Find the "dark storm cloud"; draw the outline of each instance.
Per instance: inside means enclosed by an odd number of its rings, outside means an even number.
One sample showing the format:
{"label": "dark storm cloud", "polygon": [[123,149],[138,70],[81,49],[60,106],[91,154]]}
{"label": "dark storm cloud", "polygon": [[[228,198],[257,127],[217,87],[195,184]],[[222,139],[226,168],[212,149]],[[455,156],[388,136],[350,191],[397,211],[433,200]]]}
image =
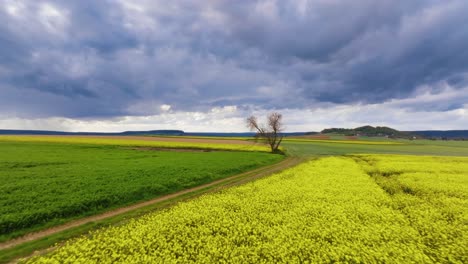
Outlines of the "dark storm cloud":
{"label": "dark storm cloud", "polygon": [[[412,96],[423,86],[436,93],[440,83],[448,83],[454,90],[466,87],[468,77],[468,29],[468,4],[465,0],[442,1],[306,1],[182,1],[22,1],[4,0],[0,7],[0,111],[4,114],[27,116],[104,117],[157,114],[162,104],[170,104],[174,110],[204,110],[223,105],[254,106],[262,108],[296,108],[316,106],[322,103],[375,103]],[[437,107],[442,111],[460,106],[459,100]]]}

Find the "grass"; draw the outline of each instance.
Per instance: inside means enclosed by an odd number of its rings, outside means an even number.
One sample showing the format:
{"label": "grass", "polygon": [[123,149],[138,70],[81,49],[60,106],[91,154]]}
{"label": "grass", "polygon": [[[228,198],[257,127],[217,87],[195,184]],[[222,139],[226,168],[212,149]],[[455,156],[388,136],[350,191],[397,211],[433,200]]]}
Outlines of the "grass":
{"label": "grass", "polygon": [[[156,262],[249,263],[297,263],[302,262],[325,263],[464,263],[468,261],[466,243],[468,232],[466,225],[468,178],[467,158],[372,155],[357,155],[346,157],[326,157],[311,161],[280,173],[248,184],[201,197],[133,220],[124,225],[104,229],[71,241],[46,255],[30,260],[35,263],[111,263],[115,262],[136,263]],[[388,187],[395,185],[402,187],[400,192],[389,192]],[[392,178],[387,182],[381,181],[379,177]]]}
{"label": "grass", "polygon": [[145,151],[109,145],[72,144],[41,142],[28,142],[0,141],[0,192],[2,196],[0,203],[0,241],[4,241],[28,232],[63,223],[72,219],[94,214],[110,209],[149,199],[233,175],[281,160],[284,156],[258,152],[230,152],[224,151],[204,152]]}

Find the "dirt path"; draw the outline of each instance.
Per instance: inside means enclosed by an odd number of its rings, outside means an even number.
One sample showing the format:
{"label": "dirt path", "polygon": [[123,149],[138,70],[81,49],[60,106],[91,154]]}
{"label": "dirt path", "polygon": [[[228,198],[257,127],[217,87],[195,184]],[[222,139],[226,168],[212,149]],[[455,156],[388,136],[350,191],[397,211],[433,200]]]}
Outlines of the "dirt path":
{"label": "dirt path", "polygon": [[120,208],[100,214],[72,221],[66,224],[61,225],[41,231],[28,234],[24,236],[1,243],[0,244],[0,250],[2,250],[14,247],[30,241],[41,239],[54,234],[89,223],[105,219],[129,212],[143,207],[170,200],[181,196],[187,194],[218,185],[220,186],[209,190],[210,192],[235,185],[242,184],[267,175],[280,171],[298,164],[303,160],[297,157],[289,157],[280,162],[269,166],[258,168],[254,170],[246,172],[199,186],[184,190],[147,201],[139,203],[129,206]]}

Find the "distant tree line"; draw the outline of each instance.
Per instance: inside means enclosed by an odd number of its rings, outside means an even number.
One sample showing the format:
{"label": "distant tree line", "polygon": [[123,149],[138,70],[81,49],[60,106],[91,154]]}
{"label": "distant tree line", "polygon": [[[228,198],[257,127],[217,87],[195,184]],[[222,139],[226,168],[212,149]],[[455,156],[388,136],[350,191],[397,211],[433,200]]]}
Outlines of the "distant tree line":
{"label": "distant tree line", "polygon": [[383,126],[379,126],[375,127],[371,126],[363,126],[352,129],[342,128],[333,128],[325,129],[320,132],[323,134],[339,134],[347,136],[371,136],[369,137],[384,136],[394,138],[414,138],[418,136],[408,132],[404,132],[391,128]]}

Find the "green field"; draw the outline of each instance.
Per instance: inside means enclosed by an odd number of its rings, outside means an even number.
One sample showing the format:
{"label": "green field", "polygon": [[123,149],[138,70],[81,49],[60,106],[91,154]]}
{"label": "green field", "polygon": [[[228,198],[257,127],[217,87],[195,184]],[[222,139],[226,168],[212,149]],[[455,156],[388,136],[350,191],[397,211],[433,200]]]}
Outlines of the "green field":
{"label": "green field", "polygon": [[358,153],[397,154],[424,155],[445,156],[468,156],[468,141],[444,141],[416,140],[412,141],[408,140],[389,141],[395,143],[389,144],[385,143],[386,141],[380,141],[384,144],[376,144],[376,141],[353,141],[345,142],[324,140],[306,141],[293,141],[287,140],[282,144],[289,155],[304,156],[339,155],[354,154]]}
{"label": "green field", "polygon": [[353,155],[345,157],[323,157],[261,180],[189,201],[166,210],[156,212],[134,220],[125,225],[101,230],[69,242],[46,255],[31,259],[31,263],[152,263],[192,262],[211,263],[229,262],[240,263],[299,263],[303,262],[324,263],[468,263],[468,257],[468,158],[407,156],[401,155]]}
{"label": "green field", "polygon": [[[0,241],[35,230],[65,222],[71,219],[94,214],[110,209],[149,199],[236,174],[262,166],[278,162],[283,156],[260,152],[241,152],[215,151],[211,152],[193,151],[156,151],[131,148],[127,142],[104,140],[104,144],[93,144],[92,139],[85,144],[75,141],[68,143],[34,142],[30,140],[25,142],[10,139],[0,141]],[[231,145],[235,150],[239,150],[236,145]],[[128,146],[116,146],[119,144]]]}
{"label": "green field", "polygon": [[316,143],[325,143],[330,144],[337,143],[342,144],[363,145],[361,144],[370,145],[398,145],[405,144],[401,142],[395,140],[389,141],[391,140],[346,140],[324,139],[318,139],[296,138],[286,138],[282,141],[286,142],[290,142],[295,143],[295,142]]}

